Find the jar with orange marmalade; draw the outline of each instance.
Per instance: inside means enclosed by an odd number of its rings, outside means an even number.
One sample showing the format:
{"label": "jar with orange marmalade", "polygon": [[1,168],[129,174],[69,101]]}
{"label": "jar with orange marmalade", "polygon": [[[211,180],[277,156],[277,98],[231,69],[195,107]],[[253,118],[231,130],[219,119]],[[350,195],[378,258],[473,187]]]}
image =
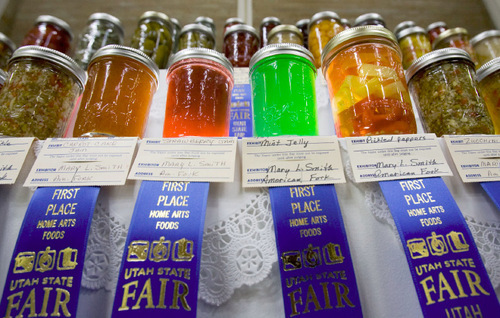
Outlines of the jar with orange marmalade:
{"label": "jar with orange marmalade", "polygon": [[119,45],[108,45],[98,50],[94,55],[89,65],[88,72],[88,79],[82,97],[73,132],[74,137],[116,136],[121,137],[143,137],[153,96],[158,86],[159,69],[153,60],[139,50]]}
{"label": "jar with orange marmalade", "polygon": [[340,21],[341,19],[337,13],[329,11],[323,11],[312,16],[309,26],[308,45],[309,49],[314,56],[316,68],[321,68],[321,55],[325,47],[330,40],[344,29]]}
{"label": "jar with orange marmalade", "polygon": [[328,85],[337,136],[344,137],[384,134],[410,134],[418,132],[402,64],[402,54],[394,34],[386,28],[379,26],[361,26],[349,29],[334,37],[325,48],[322,55],[322,70]]}

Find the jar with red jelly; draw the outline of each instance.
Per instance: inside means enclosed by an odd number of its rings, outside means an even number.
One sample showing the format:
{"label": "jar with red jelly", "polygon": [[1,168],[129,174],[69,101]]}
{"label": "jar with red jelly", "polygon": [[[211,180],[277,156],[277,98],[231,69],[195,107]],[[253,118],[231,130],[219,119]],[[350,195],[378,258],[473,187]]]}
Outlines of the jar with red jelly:
{"label": "jar with red jelly", "polygon": [[282,24],[279,18],[275,17],[267,17],[262,20],[260,27],[260,37],[261,41],[260,46],[261,48],[267,45],[268,43],[268,35],[271,30],[275,27]]}
{"label": "jar with red jelly", "polygon": [[36,45],[51,48],[65,54],[69,54],[71,46],[71,42],[73,38],[73,34],[69,25],[64,21],[56,17],[48,15],[41,15],[36,19],[35,24],[25,36],[21,45],[21,46],[32,45]]}
{"label": "jar with red jelly", "polygon": [[435,22],[428,25],[427,30],[431,44],[433,44],[434,40],[443,32],[447,30],[448,30],[447,24],[446,23],[442,21],[437,21],[439,22]]}
{"label": "jar with red jelly", "polygon": [[239,25],[234,25],[228,28],[224,35],[223,50],[225,56],[231,63],[233,67],[248,67],[252,56],[259,50],[260,39],[256,29],[251,26],[243,24],[237,24]]}

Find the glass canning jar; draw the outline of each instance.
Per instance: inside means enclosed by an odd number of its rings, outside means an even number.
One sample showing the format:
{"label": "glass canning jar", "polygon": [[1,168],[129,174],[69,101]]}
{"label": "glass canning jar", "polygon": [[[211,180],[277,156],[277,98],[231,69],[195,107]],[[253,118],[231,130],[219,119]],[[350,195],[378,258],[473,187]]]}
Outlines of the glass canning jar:
{"label": "glass canning jar", "polygon": [[267,45],[268,43],[268,35],[271,30],[275,27],[282,24],[279,18],[275,17],[266,17],[261,21],[260,30],[260,36],[261,42],[260,46],[261,48]]}
{"label": "glass canning jar", "polygon": [[317,73],[312,54],[302,46],[294,44],[285,43],[281,44],[271,44],[259,50],[252,58],[250,65],[250,82],[252,90],[252,102],[254,114],[254,135],[260,137],[288,135],[296,135],[309,136],[318,134],[316,106],[315,80]]}
{"label": "glass canning jar", "polygon": [[423,56],[413,63],[407,71],[406,76],[411,94],[421,117],[425,131],[429,133],[435,133],[438,137],[444,135],[491,134],[495,131],[483,99],[478,92],[475,74],[474,65],[470,57],[464,50],[455,48],[448,48],[433,51]]}
{"label": "glass canning jar", "polygon": [[410,27],[402,30],[396,34],[403,56],[403,66],[405,70],[416,60],[420,57],[427,53],[431,52],[431,45],[426,30],[420,27],[416,26],[414,27]]}
{"label": "glass canning jar", "polygon": [[309,26],[308,46],[314,57],[316,68],[321,68],[321,55],[325,47],[330,40],[344,29],[340,22],[340,17],[335,12],[327,11],[323,11],[312,16]]}
{"label": "glass canning jar", "polygon": [[224,26],[223,34],[226,34],[227,29],[232,26],[235,25],[240,25],[244,24],[244,21],[242,19],[235,17],[230,18],[226,19]]}
{"label": "glass canning jar", "polygon": [[477,69],[479,65],[473,48],[469,40],[469,36],[467,30],[463,28],[453,28],[442,32],[435,40],[432,44],[432,49],[435,50],[446,48],[457,48],[465,50],[470,56],[472,60],[475,64]]}
{"label": "glass canning jar", "polygon": [[470,40],[470,43],[472,46],[476,55],[479,65],[482,65],[491,60],[497,57],[500,57],[500,30],[488,30],[490,31],[485,31],[477,35]]}
{"label": "glass canning jar", "polygon": [[179,51],[184,49],[191,48],[202,48],[215,49],[215,36],[211,29],[205,25],[199,24],[189,24],[184,26],[181,30],[179,34],[179,44],[178,49]]}
{"label": "glass canning jar", "polygon": [[393,31],[394,35],[395,33],[396,37],[398,37],[398,33],[408,28],[417,26],[415,22],[413,21],[404,21],[396,25],[396,26]]}
{"label": "glass canning jar", "polygon": [[40,15],[36,20],[34,25],[25,36],[22,42],[21,46],[32,45],[36,45],[51,48],[65,54],[69,54],[71,47],[71,43],[73,36],[70,26],[64,21],[56,17],[48,15]]}
{"label": "glass canning jar", "polygon": [[123,137],[142,137],[144,133],[152,99],[158,85],[159,70],[157,66],[147,55],[137,49],[118,45],[108,45],[98,50],[93,57],[88,67],[88,79],[81,100],[73,132],[74,137],[112,136]]}
{"label": "glass canning jar", "polygon": [[201,16],[200,16],[195,19],[194,23],[200,24],[210,28],[211,29],[213,34],[215,35],[216,33],[216,27],[213,19],[209,17]]}
{"label": "glass canning jar", "polygon": [[163,137],[199,136],[208,137],[224,137],[229,136],[231,96],[231,92],[234,85],[233,74],[233,69],[228,59],[215,50],[200,48],[190,48],[178,52],[170,60],[167,75],[167,94]]}
{"label": "glass canning jar", "polygon": [[483,65],[477,72],[477,78],[481,95],[484,99],[492,120],[495,130],[495,134],[500,134],[500,57],[496,57]]}
{"label": "glass canning jar", "polygon": [[381,15],[377,13],[367,13],[357,17],[354,22],[354,27],[359,26],[370,25],[381,26],[385,27],[386,25],[385,21]]}
{"label": "glass canning jar", "polygon": [[55,50],[39,46],[23,46],[16,50],[9,61],[8,70],[8,78],[4,86],[0,91],[0,133],[9,136],[21,137],[26,136],[34,136],[40,139],[55,137],[62,137],[70,114],[83,89],[85,81],[85,72],[68,56]]}
{"label": "glass canning jar", "polygon": [[7,77],[7,73],[2,69],[0,69],[0,90],[5,84],[5,82]]}
{"label": "glass canning jar", "polygon": [[402,54],[394,34],[386,28],[379,26],[362,26],[348,29],[335,37],[329,42],[322,55],[322,70],[328,85],[337,136],[342,137],[360,136],[382,134],[407,134],[416,133],[416,123],[402,65]]}
{"label": "glass canning jar", "polygon": [[16,49],[16,46],[13,41],[8,38],[7,36],[2,33],[0,33],[0,69],[7,70],[8,61]]}
{"label": "glass canning jar", "polygon": [[164,13],[153,11],[146,11],[140,18],[136,29],[131,41],[131,47],[139,50],[145,54],[153,60],[159,68],[165,69],[172,50],[173,42],[172,34],[173,32],[173,26],[168,16]]}
{"label": "glass canning jar", "polygon": [[233,67],[248,67],[252,56],[259,50],[260,39],[256,29],[248,25],[242,24],[237,24],[228,28],[224,36],[223,49],[224,55],[231,63]]}
{"label": "glass canning jar", "polygon": [[435,22],[428,25],[427,30],[431,44],[432,45],[437,37],[443,32],[447,30],[448,30],[447,24],[445,22],[439,21],[437,22]]}
{"label": "glass canning jar", "polygon": [[89,17],[85,28],[79,36],[78,43],[75,49],[75,52],[73,58],[82,68],[86,70],[93,55],[98,49],[109,44],[123,44],[124,37],[124,33],[122,25],[119,19],[107,13],[94,13]]}
{"label": "glass canning jar", "polygon": [[179,22],[176,18],[170,18],[173,28],[172,29],[172,42],[173,40],[172,51],[173,53],[177,52],[178,48],[179,34],[182,28]]}
{"label": "glass canning jar", "polygon": [[297,44],[303,46],[304,42],[302,32],[296,27],[292,25],[279,25],[271,30],[268,36],[268,44],[285,43],[290,43]]}
{"label": "glass canning jar", "polygon": [[300,19],[302,20],[297,21],[295,25],[301,32],[302,33],[304,46],[307,50],[308,46],[308,32],[309,32],[308,28],[310,21],[310,19]]}

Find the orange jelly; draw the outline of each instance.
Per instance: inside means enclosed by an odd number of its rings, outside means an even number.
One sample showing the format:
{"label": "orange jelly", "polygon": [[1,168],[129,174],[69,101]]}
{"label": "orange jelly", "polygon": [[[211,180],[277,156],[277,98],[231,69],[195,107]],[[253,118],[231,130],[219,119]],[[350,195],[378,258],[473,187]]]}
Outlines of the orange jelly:
{"label": "orange jelly", "polygon": [[337,137],[360,136],[382,134],[409,134],[416,133],[416,123],[401,61],[401,52],[392,33],[381,27],[373,26],[363,26],[349,29],[345,31],[330,42],[323,55],[323,71],[328,85]]}
{"label": "orange jelly", "polygon": [[87,83],[83,93],[72,136],[96,136],[143,137],[153,96],[158,86],[158,75],[159,71],[155,63],[147,56],[136,49],[115,45],[109,45],[97,51],[89,65]]}

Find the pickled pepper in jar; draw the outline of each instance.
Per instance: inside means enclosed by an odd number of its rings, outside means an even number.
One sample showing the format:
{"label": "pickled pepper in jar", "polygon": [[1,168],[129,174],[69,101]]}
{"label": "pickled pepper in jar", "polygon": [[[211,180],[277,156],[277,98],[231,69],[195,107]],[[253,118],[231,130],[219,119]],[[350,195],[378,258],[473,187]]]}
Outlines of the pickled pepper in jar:
{"label": "pickled pepper in jar", "polygon": [[495,134],[500,134],[500,57],[497,57],[484,64],[477,72],[477,79],[481,95],[484,99],[493,123],[495,130]]}
{"label": "pickled pepper in jar", "polygon": [[361,26],[368,25],[381,26],[385,27],[386,25],[385,21],[381,15],[377,13],[367,13],[357,17],[354,22],[354,26]]}
{"label": "pickled pepper in jar", "polygon": [[401,31],[396,34],[403,56],[403,65],[404,69],[408,69],[409,66],[416,60],[425,54],[431,52],[431,45],[426,30],[420,27],[416,26],[407,28]]}
{"label": "pickled pepper in jar", "polygon": [[228,28],[224,36],[223,49],[224,55],[231,63],[233,67],[248,67],[252,56],[259,50],[260,40],[256,29],[248,25],[238,24]]}
{"label": "pickled pepper in jar", "polygon": [[478,69],[479,65],[473,48],[469,40],[469,36],[467,30],[463,28],[452,28],[454,29],[449,29],[441,33],[435,40],[432,44],[432,49],[435,50],[446,48],[457,48],[465,50],[470,56],[472,60],[475,64]]}
{"label": "pickled pepper in jar", "polygon": [[189,24],[184,26],[181,30],[179,34],[179,42],[178,51],[189,48],[202,48],[215,49],[215,36],[210,28],[201,24]]}
{"label": "pickled pepper in jar", "polygon": [[88,19],[86,27],[79,36],[78,44],[77,44],[73,58],[82,68],[86,70],[93,55],[97,50],[104,46],[111,44],[122,44],[124,36],[123,28],[119,19],[106,13],[93,13]]}
{"label": "pickled pepper in jar", "polygon": [[309,25],[309,31],[308,46],[310,50],[314,57],[316,67],[319,68],[321,67],[321,55],[325,47],[330,40],[344,29],[340,22],[340,17],[334,12],[328,11],[325,11],[314,14]]}
{"label": "pickled pepper in jar", "polygon": [[476,55],[479,65],[483,65],[489,61],[497,57],[500,57],[500,30],[488,30],[490,31],[485,31],[477,35],[470,40],[470,43],[472,46]]}
{"label": "pickled pepper in jar", "polygon": [[172,50],[173,42],[172,34],[173,30],[173,26],[168,16],[160,12],[152,11],[146,11],[141,17],[131,41],[131,47],[139,50],[145,54],[153,60],[159,68],[165,69]]}
{"label": "pickled pepper in jar", "polygon": [[271,30],[268,36],[268,44],[285,43],[290,43],[297,44],[303,46],[303,36],[301,31],[296,27],[292,25],[279,25]]}
{"label": "pickled pepper in jar", "polygon": [[310,19],[300,19],[295,25],[302,33],[304,46],[307,50],[308,46],[308,39],[309,27]]}
{"label": "pickled pepper in jar", "polygon": [[0,69],[5,70],[7,70],[8,61],[16,49],[16,46],[13,41],[8,38],[7,36],[2,33],[0,33]]}
{"label": "pickled pepper in jar", "polygon": [[71,47],[71,43],[73,36],[70,26],[64,21],[56,17],[48,15],[40,15],[36,20],[34,25],[25,36],[22,42],[21,46],[32,45],[36,45],[50,48],[65,54],[69,54]]}
{"label": "pickled pepper in jar", "polygon": [[448,30],[447,24],[445,22],[439,21],[437,22],[435,22],[428,25],[427,30],[431,44],[432,45],[437,37],[443,32],[447,30]]}
{"label": "pickled pepper in jar", "polygon": [[322,70],[328,85],[337,136],[342,137],[361,136],[383,134],[411,134],[417,131],[415,119],[402,65],[401,51],[394,34],[382,26],[362,26],[351,28],[339,34],[329,42],[322,55]]}
{"label": "pickled pepper in jar", "polygon": [[479,95],[474,65],[470,57],[464,50],[456,48],[447,48],[433,51],[423,56],[413,63],[407,71],[406,76],[409,88],[420,114],[424,128],[427,133],[435,133],[438,137],[444,135],[489,134],[493,134],[494,130],[492,122],[483,98]]}
{"label": "pickled pepper in jar", "polygon": [[261,42],[260,46],[261,48],[267,45],[268,43],[268,35],[271,30],[275,27],[282,24],[279,18],[275,17],[266,17],[261,21],[260,30],[260,36]]}

